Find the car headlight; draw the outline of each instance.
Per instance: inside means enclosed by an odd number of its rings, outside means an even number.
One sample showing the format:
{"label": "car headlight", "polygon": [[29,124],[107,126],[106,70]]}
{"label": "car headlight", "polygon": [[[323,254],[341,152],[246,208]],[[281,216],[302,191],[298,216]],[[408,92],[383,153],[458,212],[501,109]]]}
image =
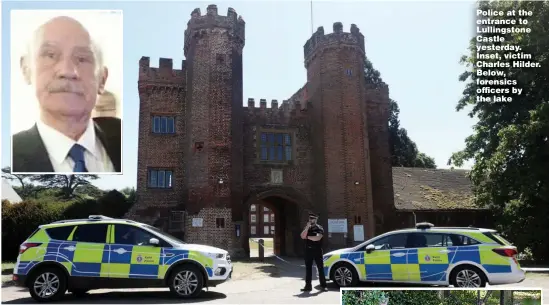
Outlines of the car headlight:
{"label": "car headlight", "polygon": [[323,259],[324,262],[328,260],[332,255],[325,255],[324,254]]}
{"label": "car headlight", "polygon": [[224,258],[225,254],[221,253],[208,253],[208,256],[214,259],[220,259]]}

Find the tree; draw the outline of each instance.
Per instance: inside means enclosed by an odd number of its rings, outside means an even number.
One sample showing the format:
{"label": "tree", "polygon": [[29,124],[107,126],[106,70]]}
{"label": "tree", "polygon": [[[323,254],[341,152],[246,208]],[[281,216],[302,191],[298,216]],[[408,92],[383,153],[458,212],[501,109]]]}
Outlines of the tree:
{"label": "tree", "polygon": [[[389,118],[388,122],[389,128],[389,142],[392,166],[416,167],[429,168],[436,168],[436,164],[434,158],[430,157],[425,154],[418,151],[416,143],[409,138],[406,129],[400,127],[399,116],[400,110],[396,101],[390,99],[389,104]],[[383,82],[379,72],[375,69],[370,61],[366,57],[365,62],[365,78],[367,83],[376,87],[380,86]]]}
{"label": "tree", "polygon": [[64,199],[68,199],[72,198],[77,187],[82,186],[89,185],[91,180],[99,179],[97,175],[84,174],[74,175],[57,175],[38,175],[31,178],[32,181],[38,183],[43,186],[47,188],[56,188],[60,189],[60,194]]}
{"label": "tree", "polygon": [[22,191],[25,191],[26,185],[27,187],[27,180],[30,180],[34,175],[13,174],[11,172],[11,167],[7,166],[9,167],[6,167],[2,168],[2,177],[10,181],[18,181],[20,185]]}
{"label": "tree", "polygon": [[[549,233],[549,167],[549,86],[549,35],[549,1],[482,1],[477,5],[484,10],[507,11],[520,9],[533,12],[532,17],[501,17],[517,19],[517,27],[525,27],[518,22],[518,18],[527,19],[531,33],[514,33],[506,34],[504,44],[519,46],[523,54],[531,54],[533,58],[529,61],[540,63],[541,68],[530,68],[514,67],[497,69],[506,73],[506,79],[518,81],[516,87],[523,90],[521,95],[510,95],[513,101],[504,103],[477,102],[476,91],[482,87],[476,83],[482,79],[477,76],[477,43],[475,38],[471,39],[469,55],[462,57],[461,62],[466,66],[466,70],[460,77],[461,81],[467,82],[463,95],[455,110],[470,109],[468,115],[478,119],[471,136],[466,138],[464,150],[452,154],[448,164],[462,165],[465,160],[474,160],[475,162],[470,174],[475,195],[478,205],[491,208],[495,217],[497,228],[509,238],[519,249],[530,248],[535,259],[547,259],[549,255],[549,243],[545,240]],[[483,37],[495,36],[493,34],[484,33],[479,35]],[[496,25],[490,25],[494,27],[508,27]]]}
{"label": "tree", "polygon": [[78,196],[81,198],[98,198],[104,195],[106,193],[105,192],[94,185],[90,183],[88,184],[82,185],[76,188],[74,192],[74,196]]}
{"label": "tree", "polygon": [[12,174],[10,166],[2,168],[2,177],[7,180],[12,181],[17,181],[21,186],[14,186],[14,189],[22,199],[26,200],[32,198],[37,198],[40,192],[44,191],[44,187],[34,185],[32,182],[33,177],[34,179],[38,175],[26,174]]}

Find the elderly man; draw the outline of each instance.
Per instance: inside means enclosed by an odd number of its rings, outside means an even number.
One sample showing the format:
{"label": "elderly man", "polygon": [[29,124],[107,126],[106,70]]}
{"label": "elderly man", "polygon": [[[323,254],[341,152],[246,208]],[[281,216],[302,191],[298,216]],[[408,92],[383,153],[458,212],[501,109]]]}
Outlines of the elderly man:
{"label": "elderly man", "polygon": [[68,17],[56,17],[39,27],[36,31],[27,53],[19,60],[26,83],[32,85],[37,98],[40,111],[39,118],[34,126],[13,136],[12,158],[13,172],[53,172],[72,173],[95,172],[121,172],[121,119],[109,117],[92,118],[92,112],[96,104],[97,96],[103,93],[109,71],[103,66],[101,50],[93,42],[87,30],[77,21]]}

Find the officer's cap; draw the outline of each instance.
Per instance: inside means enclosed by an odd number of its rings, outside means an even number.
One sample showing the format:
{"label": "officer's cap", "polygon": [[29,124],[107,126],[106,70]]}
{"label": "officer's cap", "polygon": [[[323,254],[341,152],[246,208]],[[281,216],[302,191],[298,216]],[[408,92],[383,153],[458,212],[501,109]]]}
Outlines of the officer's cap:
{"label": "officer's cap", "polygon": [[318,218],[318,215],[312,212],[309,212],[309,218]]}

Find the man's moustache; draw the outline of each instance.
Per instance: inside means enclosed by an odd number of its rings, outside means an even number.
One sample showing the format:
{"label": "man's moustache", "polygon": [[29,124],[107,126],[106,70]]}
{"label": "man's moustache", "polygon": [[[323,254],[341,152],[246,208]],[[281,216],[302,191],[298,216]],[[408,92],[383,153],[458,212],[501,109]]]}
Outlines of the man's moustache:
{"label": "man's moustache", "polygon": [[81,95],[83,95],[83,90],[76,85],[76,84],[69,82],[54,82],[56,83],[52,83],[47,86],[47,91],[50,93],[71,93]]}

